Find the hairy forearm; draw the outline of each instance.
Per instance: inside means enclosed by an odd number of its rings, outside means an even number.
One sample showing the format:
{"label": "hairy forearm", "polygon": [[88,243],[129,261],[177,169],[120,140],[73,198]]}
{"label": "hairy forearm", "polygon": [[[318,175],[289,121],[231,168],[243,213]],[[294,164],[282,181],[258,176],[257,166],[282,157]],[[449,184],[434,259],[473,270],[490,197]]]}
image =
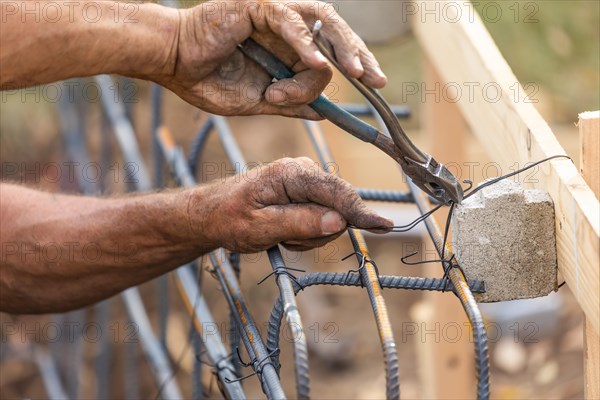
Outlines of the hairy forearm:
{"label": "hairy forearm", "polygon": [[202,195],[203,187],[186,191],[151,194],[121,198],[95,198],[46,193],[14,185],[0,184],[1,247],[0,272],[0,304],[3,311],[18,313],[53,312],[77,308],[108,297],[124,289],[154,278],[215,248],[219,245],[203,236],[196,217],[192,222],[188,213],[190,195],[197,201]]}
{"label": "hairy forearm", "polygon": [[0,310],[15,313],[35,313],[63,311],[84,306],[108,297],[124,289],[152,279],[219,247],[238,252],[255,252],[265,250],[280,243],[289,248],[300,251],[321,246],[342,234],[348,224],[383,234],[393,222],[376,214],[365,205],[349,183],[323,171],[321,167],[307,158],[290,159],[286,158],[254,169],[249,176],[237,175],[211,184],[180,191],[156,193],[122,198],[95,198],[46,193],[11,184],[0,184]]}
{"label": "hairy forearm", "polygon": [[76,77],[90,76],[98,74],[118,74],[157,81],[173,74],[176,62],[179,27],[179,14],[177,10],[153,4],[137,4],[108,1],[50,1],[31,0],[22,2],[0,1],[2,19],[0,39],[0,89],[18,88]]}

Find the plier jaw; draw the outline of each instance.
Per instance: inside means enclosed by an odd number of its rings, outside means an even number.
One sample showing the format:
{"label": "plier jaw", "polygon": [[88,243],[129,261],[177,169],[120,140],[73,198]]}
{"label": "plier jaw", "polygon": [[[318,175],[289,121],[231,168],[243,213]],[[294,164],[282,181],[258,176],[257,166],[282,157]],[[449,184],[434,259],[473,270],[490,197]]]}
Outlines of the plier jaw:
{"label": "plier jaw", "polygon": [[461,204],[464,194],[462,186],[456,178],[443,164],[439,163],[432,157],[428,156],[427,163],[422,163],[406,157],[406,165],[403,169],[407,176],[420,188],[434,198],[445,204],[452,202],[457,204]]}

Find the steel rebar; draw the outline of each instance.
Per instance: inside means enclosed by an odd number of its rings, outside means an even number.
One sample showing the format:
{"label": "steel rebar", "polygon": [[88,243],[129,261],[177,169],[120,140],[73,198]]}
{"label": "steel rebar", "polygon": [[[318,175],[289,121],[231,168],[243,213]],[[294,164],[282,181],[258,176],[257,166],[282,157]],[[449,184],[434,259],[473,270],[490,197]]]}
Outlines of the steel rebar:
{"label": "steel rebar", "polygon": [[239,326],[243,328],[240,333],[249,355],[251,359],[250,364],[260,379],[264,392],[269,399],[285,399],[285,395],[281,386],[277,372],[271,360],[272,355],[263,344],[260,333],[248,309],[244,298],[232,268],[227,257],[223,257],[223,250],[219,251],[210,252],[209,257],[216,273],[230,307],[238,311],[235,315],[238,320]]}
{"label": "steel rebar", "polygon": [[[477,382],[477,398],[481,400],[488,400],[490,395],[489,376],[489,359],[486,330],[482,315],[460,267],[456,261],[448,244],[444,241],[445,237],[434,218],[426,218],[425,222],[426,228],[440,257],[447,257],[447,261],[441,262],[446,274],[446,263],[450,264],[447,270],[447,274],[466,313],[473,329],[473,336],[475,352],[475,362]],[[409,187],[419,211],[423,214],[428,213],[431,209],[428,197],[411,179],[407,177]],[[384,122],[379,118],[378,122],[384,133],[389,134]],[[373,116],[378,114],[372,107]]]}
{"label": "steel rebar", "polygon": [[[282,256],[278,246],[274,246],[267,250],[272,269],[276,276],[276,283],[279,289],[281,298],[283,299],[287,322],[290,329],[295,334],[293,344],[295,367],[297,397],[301,399],[309,398],[310,390],[310,383],[308,367],[308,349],[301,319],[293,292],[293,288],[292,281],[288,275],[284,273],[286,267]],[[215,127],[220,138],[226,153],[237,172],[240,172],[242,168],[246,163],[241,151],[224,117],[214,116]],[[268,348],[273,352],[276,348]]]}
{"label": "steel rebar", "polygon": [[[303,275],[297,278],[294,284],[294,294],[306,288],[317,285],[346,286],[357,287],[362,284],[361,278],[358,274],[327,272],[318,272]],[[453,286],[448,284],[447,280],[434,278],[427,278],[400,276],[389,276],[381,275],[380,280],[382,288],[417,290],[439,291],[452,290]],[[281,323],[283,316],[283,303],[279,297],[274,304],[269,320],[267,335],[267,345],[270,349],[279,347]],[[485,292],[485,284],[481,281],[469,281],[470,288],[475,292]],[[279,358],[274,355],[273,360],[276,367],[279,365]]]}
{"label": "steel rebar", "polygon": [[[387,399],[400,397],[399,371],[397,350],[385,301],[381,293],[376,267],[370,258],[362,233],[357,229],[349,228],[348,233],[356,253],[358,262],[363,267],[359,268],[362,280],[367,292],[375,318],[383,353],[386,376],[386,395]],[[328,165],[333,165],[333,159],[325,138],[318,124],[311,121],[303,121],[315,147],[319,158],[326,171]]]}
{"label": "steel rebar", "polygon": [[[231,397],[236,398],[245,397],[241,384],[238,380],[237,372],[229,356],[226,356],[225,349],[223,342],[218,332],[214,335],[206,336],[202,337],[207,354],[213,363],[223,387],[226,392],[232,394]],[[164,128],[159,131],[159,142],[165,158],[173,173],[180,184],[185,187],[192,187],[196,184],[191,172],[188,164],[180,149],[175,144],[167,129]],[[185,303],[188,307],[192,307],[197,321],[195,325],[199,334],[202,334],[204,324],[211,323],[215,326],[211,315],[202,298],[198,300],[199,304],[196,308],[193,307],[195,302],[191,301],[190,293],[195,293],[195,296],[199,296],[200,292],[197,283],[195,289],[188,287],[190,279],[185,277],[177,268],[176,273],[178,287],[187,288],[185,291],[179,290]]]}
{"label": "steel rebar", "polygon": [[394,202],[399,203],[415,203],[411,192],[403,192],[391,190],[368,189],[362,188],[354,188],[357,193],[363,200],[368,201]]}

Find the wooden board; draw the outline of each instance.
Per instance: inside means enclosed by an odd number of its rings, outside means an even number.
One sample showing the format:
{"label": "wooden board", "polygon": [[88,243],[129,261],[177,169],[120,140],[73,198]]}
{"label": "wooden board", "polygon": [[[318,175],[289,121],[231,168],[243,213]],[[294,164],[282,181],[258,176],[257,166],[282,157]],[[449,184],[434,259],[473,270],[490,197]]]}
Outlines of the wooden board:
{"label": "wooden board", "polygon": [[[467,3],[442,0],[438,6],[445,14],[424,12],[423,7],[417,7],[418,11],[413,18],[413,24],[416,35],[427,56],[439,72],[443,81],[462,89],[462,95],[458,96],[457,104],[473,132],[504,173],[510,172],[510,167],[517,163],[521,167],[528,163],[554,155],[565,154],[548,125],[525,96],[525,93],[478,16]],[[555,160],[541,166],[533,176],[535,182],[531,185],[548,191],[555,202],[557,242],[559,269],[597,333],[600,328],[600,276],[598,271],[600,218],[598,201],[574,164],[568,160]]]}
{"label": "wooden board", "polygon": [[[589,184],[597,198],[600,198],[600,128],[600,111],[583,113],[579,115],[579,123],[581,155],[580,170],[585,180]],[[584,317],[584,387],[586,399],[600,399],[600,338],[598,334]]]}
{"label": "wooden board", "polygon": [[600,111],[594,111],[592,112],[584,112],[579,115],[580,147],[581,147],[580,162],[580,171],[585,180],[590,187],[597,198],[600,198],[600,161],[599,157],[600,141]]}
{"label": "wooden board", "polygon": [[600,338],[591,325],[586,320],[584,323],[584,387],[585,399],[593,400],[600,399]]}

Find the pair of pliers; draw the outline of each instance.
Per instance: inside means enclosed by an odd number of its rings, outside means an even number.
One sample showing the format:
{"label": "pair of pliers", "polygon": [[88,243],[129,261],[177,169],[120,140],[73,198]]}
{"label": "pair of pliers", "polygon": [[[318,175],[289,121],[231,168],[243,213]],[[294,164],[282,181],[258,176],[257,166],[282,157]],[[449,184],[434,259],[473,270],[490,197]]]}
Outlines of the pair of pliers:
{"label": "pair of pliers", "polygon": [[[323,94],[308,105],[320,115],[359,139],[372,144],[387,154],[399,164],[406,175],[419,187],[431,196],[444,204],[452,202],[460,204],[464,195],[462,187],[458,180],[443,164],[439,163],[431,156],[415,146],[402,128],[398,120],[387,103],[376,91],[359,80],[347,75],[334,58],[329,50],[329,45],[320,33],[322,23],[317,21],[313,29],[313,40],[323,54],[356,88],[370,103],[382,119],[389,133],[391,138],[365,122],[359,119],[330,101]],[[248,57],[265,69],[273,77],[279,80],[292,78],[294,74],[285,64],[250,38],[239,45],[239,49]]]}

